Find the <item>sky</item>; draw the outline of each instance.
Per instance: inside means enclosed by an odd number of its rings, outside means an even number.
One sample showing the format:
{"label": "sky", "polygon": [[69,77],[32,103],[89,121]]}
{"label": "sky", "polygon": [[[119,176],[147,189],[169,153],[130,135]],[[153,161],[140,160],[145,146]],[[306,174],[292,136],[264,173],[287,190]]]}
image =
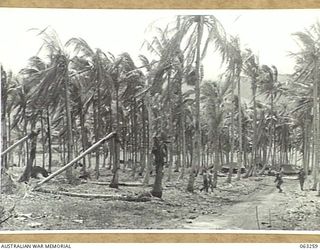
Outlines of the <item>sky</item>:
{"label": "sky", "polygon": [[[289,74],[293,72],[294,60],[288,57],[288,53],[298,51],[299,47],[293,38],[292,33],[308,28],[320,18],[320,10],[218,10],[113,10],[46,9],[26,9],[0,8],[0,63],[7,69],[17,72],[26,65],[29,58],[37,53],[42,43],[41,39],[32,28],[43,29],[49,26],[55,29],[63,43],[73,37],[81,37],[93,48],[99,48],[106,52],[108,51],[116,55],[127,51],[139,66],[138,55],[146,53],[141,47],[144,40],[150,36],[146,28],[152,23],[156,26],[162,26],[173,19],[174,15],[195,14],[213,15],[220,20],[227,33],[234,36],[239,35],[242,48],[250,48],[260,57],[260,64],[275,65],[281,74]],[[206,79],[215,79],[222,71],[219,54],[209,51],[203,63]]]}

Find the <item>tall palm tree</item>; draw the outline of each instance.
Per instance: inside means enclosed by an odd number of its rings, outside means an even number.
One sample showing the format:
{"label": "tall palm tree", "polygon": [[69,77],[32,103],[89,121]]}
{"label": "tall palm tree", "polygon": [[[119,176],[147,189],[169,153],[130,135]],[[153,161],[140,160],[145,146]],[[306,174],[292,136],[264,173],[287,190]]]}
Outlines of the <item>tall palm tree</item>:
{"label": "tall palm tree", "polygon": [[[70,75],[69,66],[70,60],[64,45],[60,41],[56,32],[53,29],[47,28],[37,33],[43,39],[43,44],[40,52],[45,54],[44,55],[50,60],[48,68],[35,73],[38,78],[41,79],[38,85],[32,89],[31,97],[33,105],[38,106],[49,106],[56,110],[60,105],[64,105],[67,136],[67,159],[69,163],[73,158],[73,136],[71,112],[70,91]],[[73,182],[72,168],[69,168],[66,172],[68,181]]]}
{"label": "tall palm tree", "polygon": [[210,138],[210,142],[213,146],[214,155],[214,188],[217,184],[217,174],[219,163],[219,150],[220,152],[219,144],[219,140],[223,126],[225,109],[224,111],[223,106],[223,101],[225,97],[226,92],[227,88],[219,88],[217,82],[204,82],[204,85],[202,87],[202,91],[204,104],[205,114],[205,122],[208,126],[208,132],[207,137]]}
{"label": "tall palm tree", "polygon": [[[103,135],[102,133],[102,113],[103,99],[111,97],[109,93],[110,89],[114,89],[114,83],[109,71],[108,70],[111,66],[111,60],[99,49],[93,50],[83,38],[71,38],[65,45],[74,49],[75,56],[72,61],[77,70],[81,72],[85,72],[86,80],[90,82],[89,86],[85,88],[87,95],[88,101],[80,101],[78,110],[82,113],[80,117],[82,132],[83,144],[87,144],[84,128],[84,113],[82,112],[82,108],[86,108],[80,106],[84,104],[88,105],[92,104],[93,110],[94,130],[95,142],[99,141]],[[96,150],[95,175],[98,180],[100,171],[99,169],[100,165],[100,158],[99,149]]]}
{"label": "tall palm tree", "polygon": [[252,97],[253,107],[253,122],[252,151],[252,163],[254,170],[253,169],[254,176],[256,171],[255,171],[257,163],[257,141],[257,123],[258,119],[257,115],[257,103],[256,99],[257,89],[257,79],[259,76],[259,65],[258,58],[254,55],[250,49],[247,49],[245,54],[245,58],[247,58],[243,66],[244,73],[250,78],[251,82]]}
{"label": "tall palm tree", "polygon": [[[154,36],[151,42],[146,41],[145,43],[147,46],[148,50],[152,52],[158,56],[158,61],[155,66],[153,74],[154,76],[153,85],[158,87],[160,90],[165,85],[165,89],[159,92],[162,92],[164,100],[162,102],[167,103],[167,107],[169,115],[169,122],[168,120],[169,127],[168,132],[169,144],[168,181],[170,181],[172,173],[173,165],[174,164],[173,159],[174,129],[174,116],[175,118],[174,109],[175,104],[173,96],[175,91],[174,91],[177,87],[176,85],[182,84],[182,78],[181,76],[183,68],[182,61],[183,56],[180,47],[181,40],[182,38],[180,33],[176,33],[171,38],[169,35],[169,26],[167,26],[165,30],[159,28],[155,31],[157,31],[157,36]],[[177,29],[179,29],[180,21],[177,21]]]}
{"label": "tall palm tree", "polygon": [[213,16],[190,15],[192,16],[180,16],[178,20],[180,23],[178,32],[180,41],[186,40],[186,46],[181,49],[185,56],[185,61],[189,68],[192,67],[193,62],[195,66],[194,70],[195,74],[195,110],[196,108],[195,117],[195,158],[189,179],[187,189],[189,192],[193,192],[195,174],[200,166],[201,158],[200,160],[201,142],[200,111],[200,87],[202,78],[201,69],[201,63],[207,52],[208,46],[213,43],[222,56],[223,61],[226,60],[227,51],[226,40],[226,35],[223,27],[217,19]]}
{"label": "tall palm tree", "polygon": [[270,149],[272,153],[271,163],[273,167],[274,166],[276,165],[276,151],[277,147],[276,142],[276,125],[277,119],[275,109],[275,104],[276,98],[279,98],[281,94],[281,86],[279,82],[278,81],[278,71],[276,67],[272,65],[271,67],[262,64],[259,76],[259,83],[260,91],[265,95],[268,100],[269,98],[270,106],[270,122],[271,120],[270,127],[271,125],[270,132]]}
{"label": "tall palm tree", "polygon": [[311,80],[313,87],[313,145],[314,143],[313,152],[314,158],[313,165],[313,189],[316,189],[318,185],[318,193],[320,194],[320,185],[318,177],[319,168],[318,170],[320,155],[319,157],[320,152],[319,141],[320,137],[319,112],[319,95],[318,91],[319,77],[318,73],[319,69],[319,50],[320,46],[319,42],[320,38],[320,23],[318,22],[308,29],[302,32],[298,32],[293,34],[300,46],[301,50],[297,53],[292,54],[296,57],[297,67],[296,75],[298,75],[300,79]]}

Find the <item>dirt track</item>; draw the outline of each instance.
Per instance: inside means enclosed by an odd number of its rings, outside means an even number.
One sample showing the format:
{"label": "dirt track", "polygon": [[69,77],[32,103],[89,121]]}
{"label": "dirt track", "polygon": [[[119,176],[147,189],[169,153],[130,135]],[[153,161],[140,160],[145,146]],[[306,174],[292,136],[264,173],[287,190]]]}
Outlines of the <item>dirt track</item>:
{"label": "dirt track", "polygon": [[220,213],[214,216],[208,215],[200,216],[190,224],[185,225],[185,228],[192,229],[221,230],[219,229],[230,230],[258,230],[281,229],[279,228],[275,228],[274,222],[279,225],[279,221],[284,216],[288,207],[288,203],[291,202],[292,195],[298,193],[302,194],[307,191],[302,192],[299,189],[297,180],[287,179],[283,185],[284,191],[283,193],[279,193],[275,187],[271,182],[259,188],[259,191],[255,192],[243,197],[242,201],[235,203],[231,206],[222,208]]}

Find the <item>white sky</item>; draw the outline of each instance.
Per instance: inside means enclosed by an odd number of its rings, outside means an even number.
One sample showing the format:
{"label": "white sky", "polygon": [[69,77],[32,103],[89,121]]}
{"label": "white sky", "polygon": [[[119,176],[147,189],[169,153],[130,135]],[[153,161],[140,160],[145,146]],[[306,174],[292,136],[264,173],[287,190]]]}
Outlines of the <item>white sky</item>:
{"label": "white sky", "polygon": [[[31,28],[43,29],[49,25],[56,30],[63,43],[73,37],[80,37],[86,40],[92,48],[100,48],[105,52],[109,51],[116,55],[123,52],[128,52],[138,63],[137,56],[145,52],[140,51],[141,45],[146,37],[145,29],[152,22],[157,20],[160,24],[170,20],[175,14],[211,14],[217,16],[229,35],[239,35],[242,45],[250,48],[259,55],[261,64],[276,65],[280,73],[291,73],[294,61],[287,56],[288,51],[297,51],[298,47],[290,34],[300,31],[316,22],[320,15],[320,10],[207,10],[203,11],[153,10],[89,10],[55,9],[16,9],[0,8],[0,61],[6,69],[10,69],[16,72],[25,66],[28,58],[36,54],[42,43],[40,38],[36,36],[35,32],[27,31]],[[204,61],[205,73],[205,78],[213,78],[221,73],[219,56],[210,53]]]}

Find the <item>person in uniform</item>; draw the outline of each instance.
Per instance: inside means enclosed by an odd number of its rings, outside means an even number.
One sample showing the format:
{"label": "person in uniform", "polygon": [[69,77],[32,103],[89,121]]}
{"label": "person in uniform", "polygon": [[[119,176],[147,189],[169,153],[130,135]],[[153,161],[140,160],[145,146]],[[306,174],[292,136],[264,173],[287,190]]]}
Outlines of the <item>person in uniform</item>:
{"label": "person in uniform", "polygon": [[276,184],[277,189],[279,189],[279,193],[281,193],[283,191],[281,187],[281,186],[283,183],[283,175],[281,171],[277,173],[276,176],[275,181],[274,181]]}

